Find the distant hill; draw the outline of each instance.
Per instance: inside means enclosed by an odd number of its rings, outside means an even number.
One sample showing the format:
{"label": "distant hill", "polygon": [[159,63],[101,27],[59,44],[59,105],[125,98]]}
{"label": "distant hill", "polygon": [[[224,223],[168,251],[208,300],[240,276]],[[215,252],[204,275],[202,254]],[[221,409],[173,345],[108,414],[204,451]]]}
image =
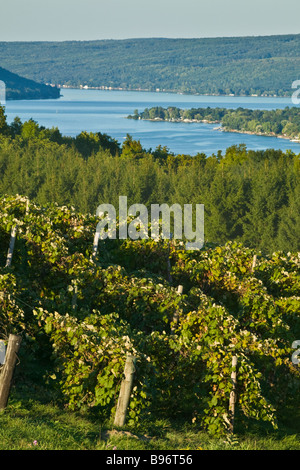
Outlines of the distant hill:
{"label": "distant hill", "polygon": [[36,82],[30,79],[24,78],[1,67],[0,68],[0,80],[5,83],[6,91],[6,100],[31,99],[39,99],[58,98],[60,95],[60,91],[58,88]]}
{"label": "distant hill", "polygon": [[268,95],[289,96],[292,92],[291,86],[293,81],[300,79],[300,35],[289,35],[249,37],[182,39],[153,38],[116,40],[49,42],[0,42],[0,63],[11,71],[41,83],[54,83],[58,85],[120,88],[132,90],[140,89],[153,91],[157,89],[176,92],[205,94]]}

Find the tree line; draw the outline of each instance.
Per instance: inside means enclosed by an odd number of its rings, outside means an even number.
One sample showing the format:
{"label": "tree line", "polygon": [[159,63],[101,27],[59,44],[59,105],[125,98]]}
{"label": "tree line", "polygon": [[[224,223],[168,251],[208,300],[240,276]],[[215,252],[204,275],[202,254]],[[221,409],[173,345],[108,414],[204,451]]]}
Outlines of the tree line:
{"label": "tree line", "polygon": [[7,124],[4,109],[0,110],[0,195],[21,194],[42,205],[57,203],[61,205],[72,205],[80,212],[95,214],[97,206],[102,203],[111,203],[117,208],[120,195],[126,195],[130,204],[139,203],[144,204],[150,209],[151,204],[205,204],[205,238],[207,242],[225,243],[229,240],[234,240],[267,253],[277,250],[299,251],[300,215],[300,157],[292,152],[270,149],[263,151],[248,150],[244,145],[229,147],[224,154],[220,152],[210,155],[199,153],[195,156],[174,154],[165,147],[159,146],[154,149],[146,149],[128,134],[122,145],[105,134],[81,132],[77,137],[64,137],[57,128],[47,129],[30,120],[23,123],[17,117],[11,125]]}
{"label": "tree line", "polygon": [[280,136],[292,139],[300,139],[300,107],[285,107],[284,109],[264,110],[241,108],[231,109],[215,107],[183,109],[176,107],[171,107],[165,108],[158,106],[157,107],[147,108],[140,113],[135,109],[134,114],[127,117],[131,119],[159,120],[178,121],[193,121],[200,122],[221,123],[223,129],[229,131],[248,132],[256,134],[262,134]]}

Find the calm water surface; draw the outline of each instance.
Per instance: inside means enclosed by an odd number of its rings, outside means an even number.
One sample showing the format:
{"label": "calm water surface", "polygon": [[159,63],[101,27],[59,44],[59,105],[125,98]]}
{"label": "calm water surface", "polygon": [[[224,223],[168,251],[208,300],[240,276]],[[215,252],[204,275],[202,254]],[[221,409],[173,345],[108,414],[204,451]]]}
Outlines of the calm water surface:
{"label": "calm water surface", "polygon": [[6,101],[6,112],[9,123],[13,120],[15,116],[19,116],[23,122],[31,118],[46,127],[58,127],[63,135],[76,136],[82,131],[101,132],[109,135],[122,143],[127,134],[140,141],[144,148],[154,150],[158,145],[167,146],[169,150],[177,154],[183,153],[192,155],[203,152],[209,155],[220,150],[224,152],[227,147],[244,143],[248,149],[258,150],[270,148],[286,150],[291,149],[296,153],[300,153],[300,144],[273,137],[254,136],[245,134],[227,133],[218,131],[215,124],[193,123],[179,123],[138,121],[125,119],[137,109],[140,113],[147,107],[160,106],[164,107],[175,106],[180,108],[207,107],[222,107],[235,109],[239,107],[255,109],[277,109],[292,105],[291,98],[233,97],[200,96],[169,93],[162,93],[96,90],[63,89],[61,98],[57,100],[36,100]]}

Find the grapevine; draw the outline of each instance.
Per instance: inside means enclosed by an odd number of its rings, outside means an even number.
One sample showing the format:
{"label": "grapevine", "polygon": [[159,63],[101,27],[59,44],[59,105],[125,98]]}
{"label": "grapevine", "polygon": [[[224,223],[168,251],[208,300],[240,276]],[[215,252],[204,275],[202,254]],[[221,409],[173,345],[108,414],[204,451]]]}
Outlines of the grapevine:
{"label": "grapevine", "polygon": [[[11,333],[23,334],[25,347],[36,341],[35,353],[37,357],[46,344],[52,347],[50,378],[59,390],[66,405],[71,409],[100,409],[112,415],[115,407],[127,352],[138,358],[135,382],[130,403],[129,424],[135,425],[152,414],[172,416],[180,415],[197,423],[215,435],[228,430],[228,400],[231,389],[231,360],[234,354],[238,359],[237,389],[238,397],[237,405],[240,422],[251,419],[269,422],[275,429],[278,425],[278,412],[299,390],[299,370],[291,361],[293,341],[300,338],[300,299],[299,254],[278,252],[267,255],[233,241],[221,246],[205,245],[201,251],[185,251],[182,243],[174,240],[100,240],[96,259],[91,257],[97,218],[92,215],[79,213],[72,207],[55,204],[41,207],[21,195],[1,197],[0,202],[0,332],[3,337]],[[17,238],[11,267],[5,267],[11,229],[17,225]],[[258,258],[254,271],[251,266],[255,254]],[[183,284],[183,295],[178,294],[176,287]]]}

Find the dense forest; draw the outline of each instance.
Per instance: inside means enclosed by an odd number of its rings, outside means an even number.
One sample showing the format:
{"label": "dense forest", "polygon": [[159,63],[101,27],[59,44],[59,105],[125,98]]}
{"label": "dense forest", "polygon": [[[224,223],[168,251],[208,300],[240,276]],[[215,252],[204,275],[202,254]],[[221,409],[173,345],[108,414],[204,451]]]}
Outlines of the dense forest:
{"label": "dense forest", "polygon": [[132,90],[140,89],[154,91],[158,89],[177,92],[207,94],[266,95],[289,96],[292,92],[291,88],[293,81],[299,79],[300,61],[300,35],[279,35],[275,36],[218,38],[182,39],[152,38],[138,39],[86,41],[46,42],[0,42],[0,62],[2,66],[25,77],[44,83],[52,83],[69,86],[108,87]]}
{"label": "dense forest", "polygon": [[30,99],[52,99],[59,98],[60,94],[60,90],[56,87],[47,85],[42,83],[38,83],[32,80],[24,78],[18,75],[0,67],[0,80],[4,82],[5,86],[6,96],[6,100]]}
{"label": "dense forest", "polygon": [[147,108],[139,114],[136,109],[133,115],[127,117],[133,119],[158,120],[166,120],[174,122],[191,121],[217,123],[222,123],[222,130],[229,131],[248,132],[256,134],[271,135],[280,136],[296,140],[300,140],[300,108],[296,107],[271,110],[264,110],[237,108],[238,109],[214,108],[209,107],[205,108],[182,109],[175,107],[170,107],[166,109],[159,107],[154,107],[149,109]]}
{"label": "dense forest", "polygon": [[82,132],[74,138],[62,136],[58,129],[45,129],[32,120],[23,123],[17,118],[8,126],[4,111],[1,107],[0,132],[0,194],[21,194],[42,205],[50,202],[65,205],[73,204],[77,211],[94,214],[99,204],[110,203],[117,207],[119,195],[128,196],[128,204],[139,203],[144,204],[149,208],[152,203],[205,204],[205,238],[207,242],[225,243],[229,240],[239,241],[247,246],[269,253],[275,250],[299,251],[300,215],[300,166],[299,155],[278,150],[255,151],[249,150],[242,145],[228,148],[224,154],[208,155],[200,153],[195,156],[172,154],[167,148],[159,146],[155,149],[144,149],[141,144],[128,135],[121,145],[106,134]]}

